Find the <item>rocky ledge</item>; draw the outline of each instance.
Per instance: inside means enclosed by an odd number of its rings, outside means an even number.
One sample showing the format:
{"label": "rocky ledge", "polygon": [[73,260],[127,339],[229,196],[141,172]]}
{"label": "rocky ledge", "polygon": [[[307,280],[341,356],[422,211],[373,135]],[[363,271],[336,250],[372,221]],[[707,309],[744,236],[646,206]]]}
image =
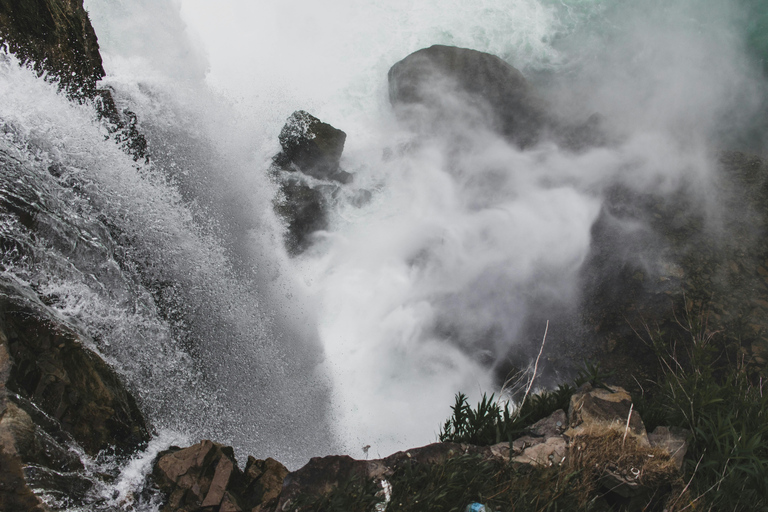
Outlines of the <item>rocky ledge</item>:
{"label": "rocky ledge", "polygon": [[0,282],[0,510],[10,511],[47,510],[28,487],[68,496],[85,493],[92,484],[76,473],[83,468],[78,449],[93,457],[103,450],[125,455],[133,453],[149,440],[149,432],[135,401],[113,369],[94,352],[87,348],[87,339],[74,328],[52,315],[33,293],[2,278]]}
{"label": "rocky ledge", "polygon": [[264,461],[249,457],[244,471],[239,470],[232,449],[206,440],[185,449],[175,447],[159,455],[154,464],[153,481],[167,496],[162,512],[256,512],[325,510],[319,503],[334,493],[343,492],[350,482],[360,482],[363,489],[367,483],[378,510],[385,510],[397,483],[398,476],[414,466],[441,466],[460,456],[503,465],[527,466],[534,470],[559,468],[570,473],[585,470],[591,473],[600,495],[627,505],[647,503],[678,480],[687,447],[685,431],[660,426],[648,435],[641,417],[634,409],[631,397],[623,388],[608,386],[596,387],[586,384],[572,396],[568,412],[559,410],[532,425],[515,440],[490,446],[439,443],[396,453],[381,460],[356,460],[346,456],[330,456],[312,459],[301,469],[290,473],[279,463],[271,459]]}

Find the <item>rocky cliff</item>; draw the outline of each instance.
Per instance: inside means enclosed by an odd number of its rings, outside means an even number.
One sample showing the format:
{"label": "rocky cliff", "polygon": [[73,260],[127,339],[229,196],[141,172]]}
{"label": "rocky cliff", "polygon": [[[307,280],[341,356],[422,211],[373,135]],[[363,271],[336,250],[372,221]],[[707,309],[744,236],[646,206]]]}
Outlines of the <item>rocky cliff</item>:
{"label": "rocky cliff", "polygon": [[97,82],[105,76],[97,38],[81,0],[1,0],[0,5],[0,40],[8,45],[10,51],[16,54],[21,60],[30,64],[39,72],[59,80],[61,85],[71,94],[76,97],[91,96],[95,94]]}

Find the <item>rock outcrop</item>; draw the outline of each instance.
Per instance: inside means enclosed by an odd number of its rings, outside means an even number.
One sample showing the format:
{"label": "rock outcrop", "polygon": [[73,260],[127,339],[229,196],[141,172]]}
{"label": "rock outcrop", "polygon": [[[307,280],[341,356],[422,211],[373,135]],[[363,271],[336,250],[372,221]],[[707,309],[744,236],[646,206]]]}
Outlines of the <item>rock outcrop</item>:
{"label": "rock outcrop", "polygon": [[306,250],[312,244],[312,234],[328,227],[328,196],[341,185],[351,181],[351,175],[340,168],[340,160],[346,138],[345,133],[322,121],[304,111],[296,111],[289,117],[279,136],[282,151],[274,157],[271,172],[279,184],[281,193],[274,203],[275,210],[286,223],[287,227],[285,243],[289,253],[296,255]]}
{"label": "rock outcrop", "polygon": [[34,297],[4,280],[0,284],[0,463],[4,469],[0,473],[0,510],[45,510],[28,488],[28,484],[74,497],[86,494],[92,483],[72,472],[82,469],[82,463],[73,448],[78,445],[92,456],[105,449],[124,454],[130,454],[149,440],[148,429],[134,399],[123,386],[117,374],[97,355],[85,347],[79,334],[60,320],[46,313],[46,307]]}
{"label": "rock outcrop", "polygon": [[281,464],[273,459],[259,460],[249,457],[244,472],[239,469],[232,448],[205,440],[186,449],[174,447],[160,454],[156,460],[153,476],[154,482],[168,496],[162,512],[207,510],[221,512],[256,512],[273,509],[289,471]]}
{"label": "rock outcrop", "polygon": [[320,180],[337,181],[344,184],[351,180],[351,175],[340,169],[340,161],[346,139],[346,133],[324,122],[304,111],[296,111],[289,117],[278,138],[283,151],[274,158],[275,163],[283,169],[290,171],[295,170]]}
{"label": "rock outcrop", "polygon": [[523,148],[535,143],[548,122],[541,100],[537,98],[521,72],[496,56],[478,51],[450,46],[435,45],[415,52],[393,65],[388,74],[390,101],[399,117],[415,125],[424,125],[431,130],[438,130],[443,125],[459,125],[460,130],[470,130],[473,122],[483,124],[501,133]]}
{"label": "rock outcrop", "polygon": [[687,432],[660,426],[649,436],[639,415],[633,408],[631,397],[624,389],[616,387],[593,387],[587,384],[573,395],[568,413],[558,410],[527,428],[525,434],[512,442],[488,446],[448,443],[437,443],[396,453],[383,459],[357,460],[347,456],[330,456],[313,458],[303,467],[291,473],[271,458],[261,462],[249,457],[244,473],[240,471],[230,448],[206,440],[186,449],[173,448],[161,454],[155,462],[154,481],[168,496],[162,512],[233,512],[242,511],[261,512],[313,510],[311,504],[354,482],[370,482],[380,490],[376,495],[385,500],[404,473],[414,465],[442,465],[458,457],[470,457],[475,460],[543,469],[561,466],[567,471],[583,472],[603,486],[601,495],[613,495],[627,503],[640,503],[677,478],[686,449]]}
{"label": "rock outcrop", "polygon": [[92,97],[96,91],[96,83],[105,76],[96,35],[83,5],[83,0],[1,0],[0,5],[0,40],[8,45],[11,52],[32,65],[40,72],[56,78],[67,91],[74,95]]}
{"label": "rock outcrop", "polygon": [[146,138],[137,130],[136,115],[129,111],[120,112],[116,106],[111,89],[98,88],[98,83],[105,75],[96,35],[83,5],[83,0],[0,0],[0,44],[6,44],[9,50],[17,56],[23,64],[31,66],[39,73],[57,81],[70,98],[79,101],[91,100],[95,102],[99,116],[106,122],[116,141],[137,160],[149,158]]}

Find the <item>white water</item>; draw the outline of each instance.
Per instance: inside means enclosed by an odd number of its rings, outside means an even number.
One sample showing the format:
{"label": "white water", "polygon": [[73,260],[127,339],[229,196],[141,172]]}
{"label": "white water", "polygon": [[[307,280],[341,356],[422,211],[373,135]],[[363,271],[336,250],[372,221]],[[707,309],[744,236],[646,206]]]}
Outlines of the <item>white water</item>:
{"label": "white water", "polygon": [[[707,145],[714,130],[723,129],[722,111],[733,110],[735,94],[745,110],[754,96],[754,75],[733,30],[734,17],[728,7],[710,8],[708,13],[685,4],[672,9],[650,2],[647,10],[616,4],[552,4],[535,0],[415,3],[406,1],[262,2],[185,0],[174,2],[86,1],[99,34],[110,81],[137,100],[136,81],[158,87],[183,109],[194,111],[199,128],[232,158],[225,166],[229,183],[246,184],[258,217],[267,216],[269,185],[255,178],[278,148],[277,133],[292,110],[305,109],[349,133],[342,165],[356,176],[350,191],[337,200],[331,227],[310,253],[287,263],[280,255],[280,272],[300,279],[289,300],[305,305],[286,314],[286,323],[306,326],[305,336],[321,338],[324,360],[320,368],[332,381],[330,426],[346,452],[359,457],[367,444],[377,455],[432,441],[456,391],[494,390],[493,368],[512,352],[534,301],[576,302],[575,276],[589,248],[589,230],[599,211],[603,188],[619,181],[642,190],[671,191],[690,179],[706,190],[711,165]],[[535,78],[554,71],[568,74],[562,82],[545,80],[550,101],[568,115],[583,117],[600,110],[622,142],[615,147],[574,155],[547,144],[522,154],[488,132],[462,135],[469,149],[452,161],[445,140],[425,140],[402,154],[397,148],[415,139],[394,121],[387,99],[386,73],[391,65],[411,52],[437,42],[494,52]],[[354,206],[355,190],[374,190],[373,201],[362,207]],[[277,239],[258,233],[260,255]],[[139,112],[144,119],[161,119],[152,106]],[[188,87],[198,92],[171,94],[168,88]],[[218,106],[200,107],[200,91],[203,95]],[[396,156],[385,161],[381,155],[390,148]]]}
{"label": "white water", "polygon": [[[600,7],[526,0],[415,3],[406,1],[268,2],[181,0],[85,0],[102,47],[108,76],[105,83],[117,89],[119,102],[135,111],[151,140],[155,164],[150,168],[135,164],[107,141],[88,108],[71,106],[30,73],[9,68],[2,72],[0,118],[18,128],[15,145],[31,144],[39,157],[40,180],[51,180],[44,167],[53,160],[91,187],[72,216],[90,225],[99,211],[114,219],[131,241],[128,260],[147,264],[137,273],[154,282],[171,283],[169,300],[181,319],[162,319],[136,274],[123,270],[66,269],[42,280],[41,292],[56,297],[58,311],[94,335],[94,346],[116,365],[138,393],[155,427],[234,444],[240,455],[273,456],[295,468],[314,455],[344,452],[362,458],[364,445],[376,456],[434,441],[457,390],[476,395],[496,387],[494,369],[531,342],[520,337],[535,303],[571,304],[577,300],[576,277],[589,248],[591,231],[606,185],[619,182],[641,190],[665,192],[691,181],[699,185],[707,201],[711,138],[756,102],[755,70],[744,57],[727,8],[692,21],[690,5],[651,15],[619,4]],[[396,123],[387,100],[386,73],[392,63],[434,42],[493,52],[526,72],[565,115],[583,119],[597,109],[607,116],[616,144],[575,155],[548,142],[522,153],[489,132],[452,128],[466,148],[456,154],[441,137],[419,138]],[[281,248],[279,221],[270,210],[275,189],[265,174],[285,117],[302,108],[349,133],[342,165],[356,180],[336,201],[330,229],[308,253],[291,261]],[[372,201],[360,207],[353,199],[359,190],[373,191]],[[117,268],[110,247],[96,253]],[[65,203],[70,192],[51,184]],[[552,338],[549,350],[557,351],[560,341]]]}

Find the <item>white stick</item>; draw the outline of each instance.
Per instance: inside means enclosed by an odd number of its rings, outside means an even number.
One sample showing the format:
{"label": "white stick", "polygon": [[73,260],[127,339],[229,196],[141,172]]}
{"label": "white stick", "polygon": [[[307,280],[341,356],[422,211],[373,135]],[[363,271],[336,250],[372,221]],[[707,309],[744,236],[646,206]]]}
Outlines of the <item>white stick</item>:
{"label": "white stick", "polygon": [[534,367],[533,375],[528,385],[523,399],[521,402],[519,411],[523,409],[522,408],[532,387],[534,381],[536,377],[539,361],[543,351],[548,331],[549,320],[547,320],[544,335],[538,356],[537,356]]}
{"label": "white stick", "polygon": [[628,416],[622,443],[622,447],[623,449],[629,430],[631,416],[633,408],[633,402],[630,407],[630,410]]}

